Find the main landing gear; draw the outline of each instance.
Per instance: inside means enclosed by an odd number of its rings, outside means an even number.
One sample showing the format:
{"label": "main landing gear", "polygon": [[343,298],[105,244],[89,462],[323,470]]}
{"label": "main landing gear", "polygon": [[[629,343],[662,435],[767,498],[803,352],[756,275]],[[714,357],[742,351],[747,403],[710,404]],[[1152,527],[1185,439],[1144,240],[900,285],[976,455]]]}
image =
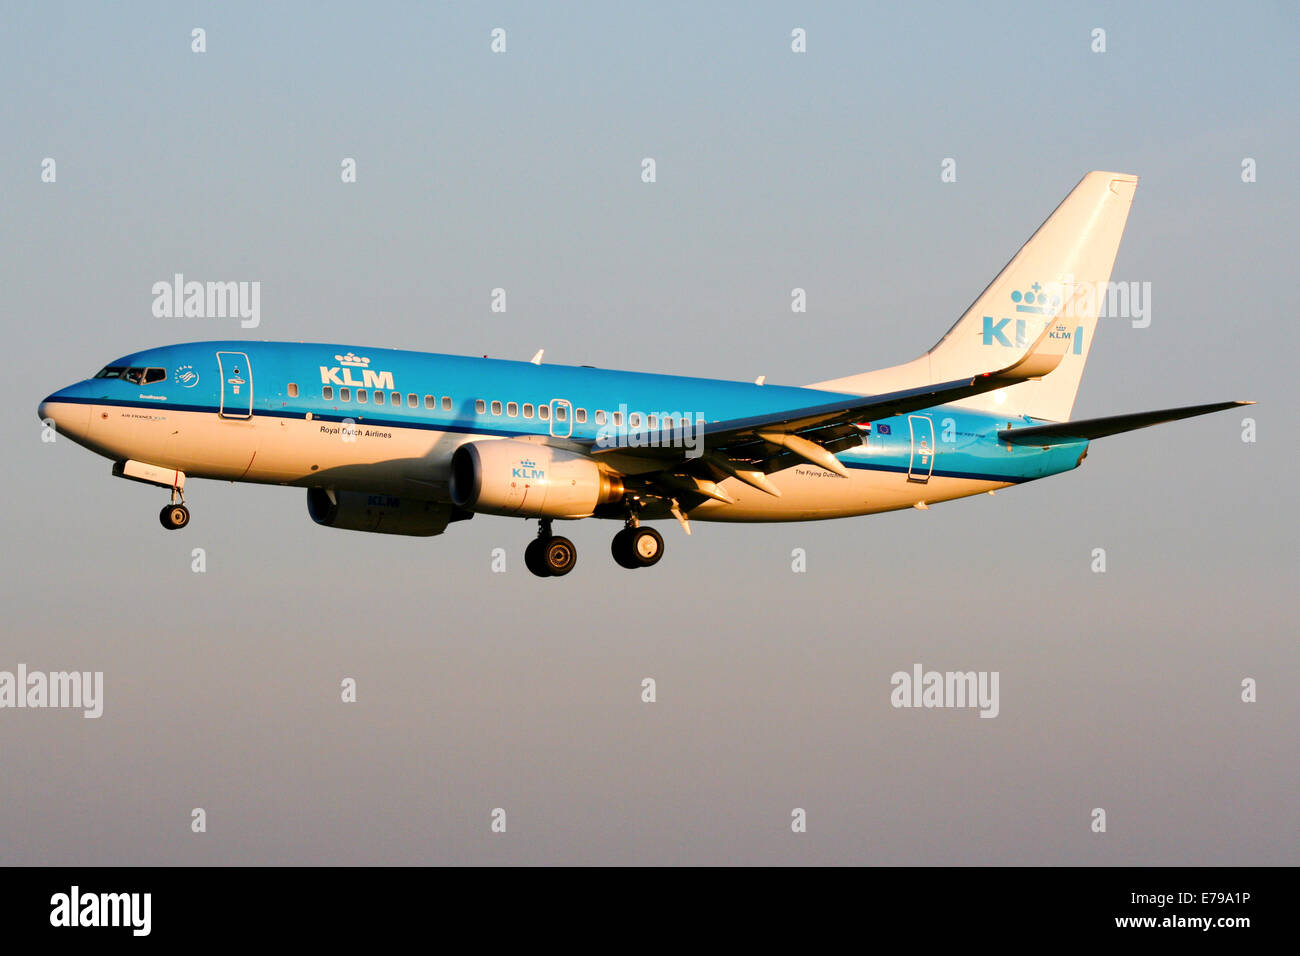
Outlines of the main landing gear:
{"label": "main landing gear", "polygon": [[178,530],[185,527],[190,522],[190,513],[183,500],[183,492],[180,493],[180,501],[177,500],[178,493],[177,488],[172,488],[172,502],[162,509],[159,516],[160,522],[165,529],[172,530]]}
{"label": "main landing gear", "polygon": [[577,554],[575,544],[565,537],[551,535],[551,519],[540,519],[538,537],[528,545],[525,551],[525,564],[532,573],[540,577],[562,576],[570,572],[576,564]]}
{"label": "main landing gear", "polygon": [[[568,538],[552,535],[551,519],[540,519],[538,535],[525,549],[525,564],[532,573],[540,577],[563,576],[573,569],[577,560],[576,546]],[[615,535],[611,547],[612,556],[620,566],[630,569],[649,567],[659,562],[664,552],[663,537],[653,528],[641,526],[635,514],[629,516],[626,527]]]}
{"label": "main landing gear", "polygon": [[615,561],[622,567],[632,569],[654,566],[661,558],[664,550],[664,543],[661,535],[654,528],[638,526],[632,518],[626,527],[615,535],[611,545],[611,551]]}

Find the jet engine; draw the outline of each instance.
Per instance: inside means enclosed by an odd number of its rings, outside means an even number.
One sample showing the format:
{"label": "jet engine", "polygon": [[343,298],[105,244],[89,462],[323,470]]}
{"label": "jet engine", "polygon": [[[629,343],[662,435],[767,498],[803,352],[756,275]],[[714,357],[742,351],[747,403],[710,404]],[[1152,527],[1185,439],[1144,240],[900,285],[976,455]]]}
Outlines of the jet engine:
{"label": "jet engine", "polygon": [[545,445],[506,439],[469,442],[460,446],[452,456],[450,494],[457,507],[497,515],[543,518],[578,518],[592,515],[598,505],[617,503],[623,499],[624,487],[618,476],[606,474],[590,457]]}

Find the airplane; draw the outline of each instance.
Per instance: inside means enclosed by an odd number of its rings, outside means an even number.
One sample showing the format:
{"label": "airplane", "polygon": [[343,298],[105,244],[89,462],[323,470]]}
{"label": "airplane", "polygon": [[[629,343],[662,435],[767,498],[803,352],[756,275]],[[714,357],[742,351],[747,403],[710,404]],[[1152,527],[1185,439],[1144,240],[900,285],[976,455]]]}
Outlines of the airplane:
{"label": "airplane", "polygon": [[630,569],[653,566],[663,557],[664,539],[647,521],[676,519],[688,535],[693,521],[767,522],[831,519],[915,508],[998,490],[1075,469],[1097,438],[1253,403],[1232,401],[1073,421],[1071,414],[1136,186],[1134,175],[1094,170],[1085,176],[936,345],[909,363],[797,387],[543,364],[541,351],[528,362],[343,345],[248,341],[199,342],[148,349],[116,359],[91,377],[46,396],[37,412],[46,425],[112,462],[112,474],[171,490],[159,520],[169,530],[188,526],[185,483],[192,477],[305,487],[311,520],[335,529],[419,536],[441,535],[449,524],[481,514],[538,519],[538,533],[524,551],[526,567],[541,578],[567,575],[578,559],[573,541],[553,533],[553,521],[597,517],[623,522],[610,547],[616,563]]}

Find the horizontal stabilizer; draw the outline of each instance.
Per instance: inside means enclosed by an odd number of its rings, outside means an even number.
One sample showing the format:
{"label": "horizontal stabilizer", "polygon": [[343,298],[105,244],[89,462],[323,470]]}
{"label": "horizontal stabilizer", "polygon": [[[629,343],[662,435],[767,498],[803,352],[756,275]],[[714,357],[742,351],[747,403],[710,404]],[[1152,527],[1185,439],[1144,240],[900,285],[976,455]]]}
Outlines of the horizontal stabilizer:
{"label": "horizontal stabilizer", "polygon": [[1028,446],[1044,446],[1089,440],[1236,407],[1254,404],[1250,401],[1231,401],[1217,403],[1042,425],[1005,429],[998,431],[999,440],[1008,444]]}

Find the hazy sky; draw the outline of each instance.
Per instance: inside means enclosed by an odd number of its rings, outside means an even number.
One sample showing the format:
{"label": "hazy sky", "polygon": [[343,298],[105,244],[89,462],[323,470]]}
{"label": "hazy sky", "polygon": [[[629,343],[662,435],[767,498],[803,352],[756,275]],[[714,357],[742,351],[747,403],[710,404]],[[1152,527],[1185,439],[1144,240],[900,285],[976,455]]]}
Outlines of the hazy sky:
{"label": "hazy sky", "polygon": [[[1294,3],[977,5],[743,4],[57,4],[5,4],[0,42],[4,251],[0,265],[11,372],[0,380],[5,444],[0,669],[103,670],[105,714],[0,709],[0,863],[1298,863],[1296,359],[1300,35]],[[1088,169],[1142,176],[1113,278],[1152,283],[1151,326],[1103,319],[1074,414],[1083,417],[1246,397],[1259,406],[1098,441],[1079,471],[997,494],[899,514],[812,524],[663,526],[667,555],[655,569],[628,573],[609,559],[613,522],[566,525],[581,554],[568,578],[536,580],[521,561],[535,524],[483,515],[430,540],[340,532],[310,523],[302,490],[196,481],[187,489],[194,520],[179,534],[158,527],[166,492],[110,477],[110,463],[64,440],[43,444],[34,410],[43,396],[140,347],[211,338],[314,340],[524,358],[543,346],[554,362],[801,384],[906,361],[936,341]],[[150,285],[174,275],[262,282],[262,324],[152,317]],[[1000,672],[1000,715],[890,707],[890,675],[913,666]],[[791,288],[807,289],[808,313],[790,313]],[[492,288],[508,289],[508,313],[489,311]],[[357,680],[358,703],[340,702],[342,678]],[[792,808],[807,810],[808,833],[791,833]],[[507,833],[489,832],[494,807],[508,811]],[[1258,680],[1258,702],[1240,702],[1242,679]],[[193,807],[207,810],[207,833],[190,832]],[[657,680],[658,701],[641,703],[642,678]],[[206,29],[207,53],[191,53],[192,28]],[[642,158],[656,159],[657,183],[640,181]],[[356,159],[358,182],[340,182],[343,158]],[[506,29],[507,53],[489,51],[494,27]],[[1094,807],[1107,810],[1107,833],[1090,832]],[[509,572],[490,572],[496,547],[507,549]],[[791,52],[793,28],[807,29],[807,53]],[[791,572],[793,548],[807,550],[807,573]],[[1107,573],[1092,573],[1093,548],[1106,549]],[[1257,420],[1257,442],[1240,440],[1246,415]],[[57,182],[40,181],[44,158],[57,161]]]}

